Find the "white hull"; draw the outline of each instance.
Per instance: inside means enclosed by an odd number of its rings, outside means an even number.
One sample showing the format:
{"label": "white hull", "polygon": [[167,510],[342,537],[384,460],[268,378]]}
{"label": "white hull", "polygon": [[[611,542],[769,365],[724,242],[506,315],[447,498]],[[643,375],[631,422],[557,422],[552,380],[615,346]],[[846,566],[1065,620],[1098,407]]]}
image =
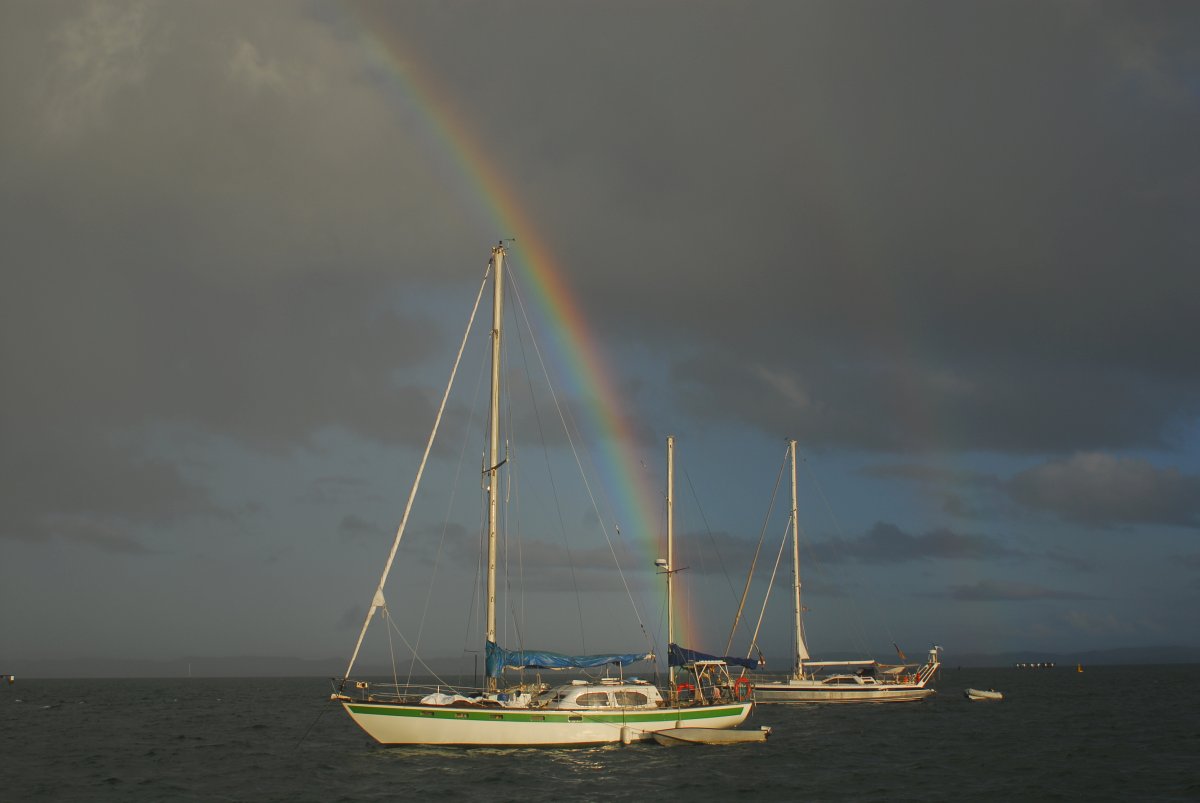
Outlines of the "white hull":
{"label": "white hull", "polygon": [[678,728],[656,731],[653,735],[654,740],[665,746],[732,744],[765,742],[771,732],[770,728],[764,726],[757,730],[717,729],[704,727],[690,728]]}
{"label": "white hull", "polygon": [[676,728],[732,728],[742,723],[750,713],[753,703],[668,709],[607,710],[603,712],[532,709],[501,709],[403,704],[343,702],[343,706],[354,721],[375,740],[385,745],[528,746],[592,745],[651,739],[654,731]]}
{"label": "white hull", "polygon": [[824,703],[905,702],[922,700],[936,694],[935,689],[908,684],[834,687],[815,682],[784,682],[780,683],[758,683],[754,688],[754,700],[759,703]]}
{"label": "white hull", "polygon": [[968,688],[963,692],[967,699],[979,701],[983,700],[988,701],[998,701],[1003,700],[1003,693],[993,690],[980,690]]}

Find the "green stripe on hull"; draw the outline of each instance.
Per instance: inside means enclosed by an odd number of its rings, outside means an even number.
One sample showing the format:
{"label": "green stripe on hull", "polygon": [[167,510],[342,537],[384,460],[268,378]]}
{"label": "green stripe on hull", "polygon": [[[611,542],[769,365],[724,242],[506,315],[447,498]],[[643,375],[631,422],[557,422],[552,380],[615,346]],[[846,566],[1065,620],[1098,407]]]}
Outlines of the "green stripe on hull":
{"label": "green stripe on hull", "polygon": [[601,714],[583,711],[559,712],[538,712],[507,710],[465,711],[461,709],[434,709],[427,707],[412,708],[399,706],[381,706],[348,703],[347,708],[353,713],[361,715],[390,716],[492,722],[506,721],[515,722],[540,722],[561,724],[572,722],[571,717],[582,717],[586,722],[618,724],[693,721],[739,715],[743,713],[742,705],[675,710]]}

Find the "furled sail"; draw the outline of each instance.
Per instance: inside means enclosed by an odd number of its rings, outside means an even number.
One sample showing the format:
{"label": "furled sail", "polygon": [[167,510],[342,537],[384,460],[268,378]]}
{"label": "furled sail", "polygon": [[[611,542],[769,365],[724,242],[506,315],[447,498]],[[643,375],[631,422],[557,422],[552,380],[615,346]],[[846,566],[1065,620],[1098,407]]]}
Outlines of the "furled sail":
{"label": "furled sail", "polygon": [[750,670],[759,670],[764,663],[761,658],[757,659],[728,656],[716,656],[684,648],[671,642],[668,652],[670,666],[684,666],[697,661],[718,660],[730,665],[740,666]]}
{"label": "furled sail", "polygon": [[499,646],[494,642],[488,641],[486,645],[486,660],[487,676],[499,678],[503,669],[544,669],[555,670],[577,668],[593,668],[608,665],[618,665],[623,666],[643,660],[653,660],[654,655],[650,653],[620,654],[601,654],[577,656],[566,655],[547,651],[509,651]]}

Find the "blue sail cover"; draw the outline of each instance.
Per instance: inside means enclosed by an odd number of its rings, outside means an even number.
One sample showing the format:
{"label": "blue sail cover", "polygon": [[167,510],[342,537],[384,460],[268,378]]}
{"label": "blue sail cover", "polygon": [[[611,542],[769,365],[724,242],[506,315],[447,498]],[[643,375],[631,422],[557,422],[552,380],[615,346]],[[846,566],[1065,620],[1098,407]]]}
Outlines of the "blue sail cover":
{"label": "blue sail cover", "polygon": [[750,670],[759,670],[764,662],[760,660],[730,656],[716,656],[684,648],[671,642],[668,650],[670,666],[683,666],[697,661],[714,660],[724,661],[726,664],[740,666]]}
{"label": "blue sail cover", "polygon": [[486,644],[486,668],[488,677],[499,678],[504,668],[517,669],[544,669],[557,670],[575,668],[594,668],[612,664],[623,666],[639,661],[653,659],[653,654],[604,654],[577,656],[572,656],[546,651],[509,651],[488,640]]}

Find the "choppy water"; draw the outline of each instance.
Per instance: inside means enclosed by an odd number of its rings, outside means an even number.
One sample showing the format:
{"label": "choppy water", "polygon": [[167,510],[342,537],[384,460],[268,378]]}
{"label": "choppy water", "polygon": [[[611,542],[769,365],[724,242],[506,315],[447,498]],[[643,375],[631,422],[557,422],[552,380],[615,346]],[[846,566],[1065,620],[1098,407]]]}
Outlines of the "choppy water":
{"label": "choppy water", "polygon": [[[663,799],[722,800],[747,794],[758,800],[948,800],[971,799],[1200,800],[1200,694],[1196,686],[1197,666],[1029,670],[944,669],[938,697],[926,702],[869,706],[759,707],[747,724],[773,726],[773,735],[765,745],[665,748],[653,744],[569,749],[483,749],[379,748],[328,701],[329,682],[317,679],[25,680],[0,688],[0,798],[6,801],[355,801],[450,798],[457,801]],[[1003,703],[968,702],[961,695],[965,687],[996,687],[1007,694]]]}

